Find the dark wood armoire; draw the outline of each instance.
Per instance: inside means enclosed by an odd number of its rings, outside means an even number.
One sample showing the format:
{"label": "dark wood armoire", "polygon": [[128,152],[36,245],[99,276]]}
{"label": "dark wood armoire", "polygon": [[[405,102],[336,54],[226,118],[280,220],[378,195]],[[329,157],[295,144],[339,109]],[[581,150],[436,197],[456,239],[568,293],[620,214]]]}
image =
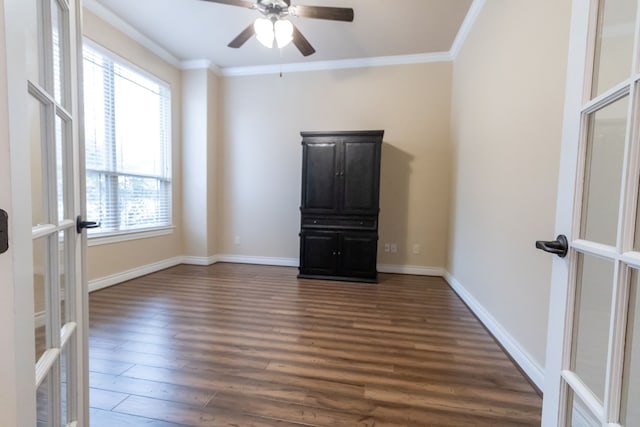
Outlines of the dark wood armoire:
{"label": "dark wood armoire", "polygon": [[377,282],[377,251],[381,149],[384,130],[370,131],[316,132],[301,132],[303,149],[299,277],[371,282]]}

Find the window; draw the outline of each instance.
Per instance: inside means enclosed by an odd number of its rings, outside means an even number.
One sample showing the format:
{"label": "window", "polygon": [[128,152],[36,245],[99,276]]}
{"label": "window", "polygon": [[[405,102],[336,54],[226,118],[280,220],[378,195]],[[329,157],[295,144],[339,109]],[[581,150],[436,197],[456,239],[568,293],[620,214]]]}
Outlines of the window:
{"label": "window", "polygon": [[85,44],[83,51],[84,68],[85,134],[87,218],[101,222],[101,228],[89,230],[90,236],[98,236],[171,226],[170,108],[170,90],[167,84],[136,69],[104,51]]}

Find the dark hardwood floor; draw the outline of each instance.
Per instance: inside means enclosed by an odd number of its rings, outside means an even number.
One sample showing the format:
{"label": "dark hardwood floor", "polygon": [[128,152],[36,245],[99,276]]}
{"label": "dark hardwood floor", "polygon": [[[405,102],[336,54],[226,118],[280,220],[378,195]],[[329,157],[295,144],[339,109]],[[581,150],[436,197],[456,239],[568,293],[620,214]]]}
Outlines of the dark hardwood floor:
{"label": "dark hardwood floor", "polygon": [[146,426],[161,427],[190,426],[511,426],[540,425],[541,398],[458,297],[441,278],[381,274],[378,285],[296,279],[297,268],[218,264],[209,267],[179,266],[94,293],[90,297],[91,427]]}

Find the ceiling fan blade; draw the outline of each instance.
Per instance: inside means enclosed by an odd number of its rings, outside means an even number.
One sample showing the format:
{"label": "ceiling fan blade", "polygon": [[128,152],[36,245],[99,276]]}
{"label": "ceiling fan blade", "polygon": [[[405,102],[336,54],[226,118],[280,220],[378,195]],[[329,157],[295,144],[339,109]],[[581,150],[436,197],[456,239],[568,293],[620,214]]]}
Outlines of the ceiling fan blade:
{"label": "ceiling fan blade", "polygon": [[255,8],[256,4],[255,2],[247,0],[202,0],[204,1],[235,6],[243,7],[251,9]]}
{"label": "ceiling fan blade", "polygon": [[310,18],[341,21],[350,22],[354,21],[354,10],[350,8],[330,7],[297,5],[289,8],[290,13],[295,16]]}
{"label": "ceiling fan blade", "polygon": [[235,48],[239,48],[247,42],[255,33],[253,22],[235,38],[228,44],[228,47]]}
{"label": "ceiling fan blade", "polygon": [[294,44],[302,54],[305,57],[314,54],[315,50],[306,38],[302,34],[294,24],[293,29],[293,39],[292,41]]}

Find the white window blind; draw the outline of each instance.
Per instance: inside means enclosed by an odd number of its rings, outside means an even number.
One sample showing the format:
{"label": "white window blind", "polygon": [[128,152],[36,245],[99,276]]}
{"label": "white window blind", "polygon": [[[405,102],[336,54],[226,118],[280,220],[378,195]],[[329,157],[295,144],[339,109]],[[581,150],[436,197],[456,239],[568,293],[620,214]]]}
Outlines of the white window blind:
{"label": "white window blind", "polygon": [[171,226],[170,106],[170,90],[167,84],[143,74],[109,55],[85,45],[84,54],[85,139],[87,219],[101,222],[101,228],[89,230],[91,235],[102,235],[167,226]]}

